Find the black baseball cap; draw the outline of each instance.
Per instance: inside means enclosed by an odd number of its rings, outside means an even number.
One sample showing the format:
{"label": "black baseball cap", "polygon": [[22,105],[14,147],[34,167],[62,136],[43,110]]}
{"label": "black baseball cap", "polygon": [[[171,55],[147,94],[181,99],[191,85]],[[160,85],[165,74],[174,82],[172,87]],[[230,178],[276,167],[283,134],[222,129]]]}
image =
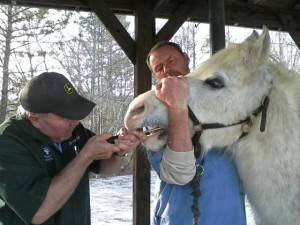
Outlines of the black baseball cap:
{"label": "black baseball cap", "polygon": [[46,72],[32,78],[24,87],[21,91],[19,99],[22,107],[26,110],[33,113],[53,113],[57,115],[68,119],[77,120],[81,120],[87,116],[97,104],[79,95],[71,83],[64,75],[54,72]]}

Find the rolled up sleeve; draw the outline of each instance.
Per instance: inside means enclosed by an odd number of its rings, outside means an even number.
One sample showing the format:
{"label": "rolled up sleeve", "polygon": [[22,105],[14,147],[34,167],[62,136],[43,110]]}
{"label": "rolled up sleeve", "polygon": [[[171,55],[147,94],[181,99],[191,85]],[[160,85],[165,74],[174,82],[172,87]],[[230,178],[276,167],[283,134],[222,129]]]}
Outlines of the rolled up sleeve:
{"label": "rolled up sleeve", "polygon": [[160,179],[167,183],[180,185],[184,185],[191,181],[193,178],[196,172],[196,160],[194,155],[194,151],[182,152],[177,152],[173,151],[167,146],[163,155],[162,160],[160,164]]}

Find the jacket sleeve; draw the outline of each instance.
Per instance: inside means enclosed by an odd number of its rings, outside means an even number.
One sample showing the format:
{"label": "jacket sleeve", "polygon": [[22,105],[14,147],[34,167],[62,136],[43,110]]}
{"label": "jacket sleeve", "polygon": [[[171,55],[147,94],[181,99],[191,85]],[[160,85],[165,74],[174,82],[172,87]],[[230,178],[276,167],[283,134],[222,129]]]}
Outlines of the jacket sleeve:
{"label": "jacket sleeve", "polygon": [[193,178],[196,172],[196,160],[194,156],[194,151],[182,152],[177,152],[173,151],[167,146],[164,152],[161,163],[160,164],[160,176],[161,180],[171,184],[184,185],[191,181]]}

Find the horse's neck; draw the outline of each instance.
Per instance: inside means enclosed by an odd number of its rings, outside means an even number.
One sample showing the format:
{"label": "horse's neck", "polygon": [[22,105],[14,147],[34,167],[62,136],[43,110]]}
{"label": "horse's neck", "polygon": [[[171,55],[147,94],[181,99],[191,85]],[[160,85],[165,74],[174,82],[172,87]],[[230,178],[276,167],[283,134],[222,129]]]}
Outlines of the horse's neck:
{"label": "horse's neck", "polygon": [[[250,157],[256,157],[255,154],[258,154],[262,157],[269,157],[268,154],[282,154],[288,149],[289,152],[298,151],[300,144],[300,140],[298,137],[300,133],[300,126],[299,113],[297,109],[297,105],[292,104],[293,101],[289,99],[289,95],[286,95],[282,89],[274,87],[269,96],[270,100],[267,112],[266,125],[264,133],[260,131],[261,117],[261,112],[256,120],[254,125],[251,130],[250,133],[241,139],[233,146],[234,152],[238,154],[237,157],[246,157],[245,154]],[[239,151],[242,147],[243,151]],[[261,151],[265,154],[260,154]]]}
{"label": "horse's neck", "polygon": [[[238,141],[233,147],[236,164],[246,192],[250,201],[254,205],[262,205],[269,200],[275,197],[281,201],[294,194],[299,193],[300,182],[298,172],[300,169],[300,153],[299,149],[300,143],[300,122],[298,116],[298,111],[294,110],[294,106],[290,106],[287,102],[286,96],[279,90],[274,89],[270,95],[270,103],[268,108],[266,128],[264,132],[259,132],[260,116],[259,116],[252,131],[246,136]],[[270,207],[276,206],[271,204]]]}

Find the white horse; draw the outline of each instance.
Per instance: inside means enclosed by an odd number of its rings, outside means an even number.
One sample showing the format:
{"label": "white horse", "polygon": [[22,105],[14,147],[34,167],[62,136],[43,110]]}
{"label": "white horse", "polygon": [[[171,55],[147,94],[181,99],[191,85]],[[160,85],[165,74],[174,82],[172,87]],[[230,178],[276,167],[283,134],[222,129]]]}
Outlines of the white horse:
{"label": "white horse", "polygon": [[[190,86],[191,97],[189,105],[204,128],[209,124],[222,124],[227,127],[215,129],[204,129],[199,141],[205,153],[213,147],[223,147],[233,155],[249,201],[254,211],[257,224],[266,225],[300,225],[300,122],[299,118],[300,112],[300,75],[286,68],[270,56],[270,36],[265,26],[261,35],[254,31],[246,40],[239,44],[233,44],[217,53],[193,72],[186,76]],[[137,97],[130,105],[124,120],[127,128],[133,130],[146,126],[166,128],[168,123],[166,106],[156,98],[154,91],[149,91]],[[159,150],[166,144],[167,132],[160,131],[150,134],[144,143],[146,148]],[[265,99],[269,99],[269,105],[267,105]],[[195,129],[191,121],[191,130]]]}

